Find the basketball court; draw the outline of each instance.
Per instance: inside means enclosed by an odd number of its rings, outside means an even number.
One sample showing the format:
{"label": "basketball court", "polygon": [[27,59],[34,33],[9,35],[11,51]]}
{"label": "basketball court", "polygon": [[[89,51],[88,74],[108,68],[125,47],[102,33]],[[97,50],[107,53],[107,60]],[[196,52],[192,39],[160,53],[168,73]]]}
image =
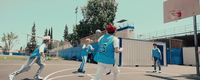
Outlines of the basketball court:
{"label": "basketball court", "polygon": [[[120,72],[118,80],[178,80],[187,80],[196,79],[196,80],[200,79],[200,78],[195,76],[195,67],[189,66],[182,66],[174,65],[170,65],[166,67],[164,65],[162,68],[162,73],[152,73],[153,67],[120,67]],[[76,73],[72,73],[77,70],[80,64],[81,63],[76,61],[58,60],[53,60],[45,62],[46,65],[44,70],[41,75],[44,79],[42,80],[89,80],[95,76],[95,73],[97,68],[97,64],[92,64],[88,63],[86,66],[86,73],[84,74]],[[0,74],[1,80],[8,80],[8,75],[19,68],[22,65],[27,61],[23,60],[20,60],[16,61],[12,60],[1,60],[0,63]],[[16,77],[16,80],[33,80],[33,77],[39,67],[38,68],[37,64],[34,64],[30,71],[22,73]],[[112,74],[110,75],[104,75],[102,80],[112,80]]]}
{"label": "basketball court", "polygon": [[[118,80],[200,80],[200,76],[196,76],[196,70],[195,66],[172,65],[171,65],[166,65],[168,66],[162,66],[162,73],[153,73],[153,67],[148,66],[130,67],[119,67],[120,69]],[[45,62],[45,67],[41,75],[44,79],[42,80],[89,80],[95,77],[95,75],[98,65],[96,64],[87,63],[86,66],[86,72],[85,74],[77,73],[73,73],[78,69],[81,62],[77,61],[64,60],[60,59],[55,59],[57,60],[50,60]],[[178,20],[189,17],[198,15],[200,12],[199,4],[199,0],[165,0],[164,5],[164,23],[168,23],[169,22]],[[9,74],[19,69],[22,65],[26,63],[26,60],[0,60],[0,76],[1,80],[9,80],[8,75],[9,77]],[[37,64],[34,64],[30,70],[30,71],[22,73],[17,76],[16,75],[16,80],[33,80],[33,77],[39,67]],[[112,74],[108,75],[103,75],[103,76],[102,80],[112,80]],[[182,5],[176,5],[180,3]],[[185,5],[189,5],[190,6],[185,6]],[[133,57],[129,59],[131,59],[134,57],[130,56]],[[123,60],[122,63],[123,65]]]}

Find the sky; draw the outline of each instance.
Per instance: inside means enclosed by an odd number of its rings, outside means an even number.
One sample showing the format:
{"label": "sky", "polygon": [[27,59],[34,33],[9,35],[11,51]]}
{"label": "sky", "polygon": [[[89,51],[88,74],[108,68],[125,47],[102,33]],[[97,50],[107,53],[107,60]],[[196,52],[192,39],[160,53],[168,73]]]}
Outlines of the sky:
{"label": "sky", "polygon": [[[80,8],[87,5],[87,0],[0,0],[0,38],[2,37],[3,33],[14,32],[17,36],[18,34],[18,38],[15,44],[14,49],[19,49],[22,45],[23,49],[26,45],[27,41],[27,34],[31,34],[31,29],[34,22],[36,25],[36,35],[39,36],[43,36],[46,28],[48,29],[53,28],[53,34],[54,39],[58,40],[62,40],[63,38],[64,28],[67,23],[68,26],[71,33],[73,28],[74,27],[72,26],[76,24],[76,20],[75,9],[77,5],[79,7],[78,12],[78,16],[77,20],[79,21],[83,18],[81,12]],[[135,30],[134,30],[136,34],[144,34],[150,32],[160,31],[178,26],[182,26],[190,24],[192,24],[192,17],[177,21],[168,23],[166,24],[163,23],[163,0],[116,0],[118,4],[118,7],[115,20],[114,22],[117,22],[119,20],[124,19],[128,20],[128,23],[134,24],[135,28]],[[41,40],[42,39],[36,39],[38,40],[38,44],[40,44]],[[199,21],[199,16],[197,16],[197,21]],[[2,41],[0,45],[3,45]],[[29,36],[28,39],[30,38]]]}

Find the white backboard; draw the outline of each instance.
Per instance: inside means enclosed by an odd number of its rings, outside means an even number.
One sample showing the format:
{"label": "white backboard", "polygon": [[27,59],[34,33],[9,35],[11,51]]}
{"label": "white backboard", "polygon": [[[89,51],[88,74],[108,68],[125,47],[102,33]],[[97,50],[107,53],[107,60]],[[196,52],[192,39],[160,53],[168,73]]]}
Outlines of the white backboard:
{"label": "white backboard", "polygon": [[189,17],[200,14],[199,0],[164,0],[163,6],[164,8],[164,23],[165,23],[181,19]]}

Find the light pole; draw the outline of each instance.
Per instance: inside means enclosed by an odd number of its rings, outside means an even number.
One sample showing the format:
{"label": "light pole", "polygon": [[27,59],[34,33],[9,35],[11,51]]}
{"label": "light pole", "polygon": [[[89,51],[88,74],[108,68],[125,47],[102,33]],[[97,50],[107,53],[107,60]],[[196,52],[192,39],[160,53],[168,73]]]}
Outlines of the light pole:
{"label": "light pole", "polygon": [[[77,22],[78,10],[78,4],[75,9],[75,14],[76,16],[75,23],[77,27]],[[76,4],[77,2],[77,0],[76,0]]]}
{"label": "light pole", "polygon": [[76,18],[75,23],[77,26],[77,21],[78,9],[78,5],[75,9]]}
{"label": "light pole", "polygon": [[169,40],[169,46],[170,58],[170,64],[172,64],[172,47],[171,45],[172,41],[171,43],[172,39],[170,37]]}
{"label": "light pole", "polygon": [[197,75],[200,75],[199,68],[199,61],[198,48],[197,34],[197,23],[196,16],[197,15],[193,16],[193,20],[194,30],[194,39],[195,53],[196,67],[196,71]]}

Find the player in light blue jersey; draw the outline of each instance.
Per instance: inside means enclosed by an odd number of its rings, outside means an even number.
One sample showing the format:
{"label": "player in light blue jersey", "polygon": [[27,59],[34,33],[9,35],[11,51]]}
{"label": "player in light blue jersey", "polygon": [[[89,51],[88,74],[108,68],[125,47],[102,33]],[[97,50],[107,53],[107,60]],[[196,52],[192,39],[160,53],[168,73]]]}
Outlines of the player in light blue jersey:
{"label": "player in light blue jersey", "polygon": [[39,80],[43,78],[39,76],[42,71],[44,68],[44,64],[42,63],[42,59],[44,62],[45,58],[45,52],[47,51],[45,51],[47,48],[48,44],[50,44],[50,40],[51,42],[50,37],[51,36],[45,36],[44,38],[43,36],[43,41],[42,45],[41,45],[33,51],[29,58],[28,59],[26,64],[24,65],[18,70],[10,74],[9,77],[10,80],[15,80],[15,76],[17,76],[19,74],[27,71],[30,70],[30,69],[34,62],[35,63],[36,63],[40,66],[36,73],[34,77],[34,80]]}
{"label": "player in light blue jersey", "polygon": [[159,69],[158,73],[162,73],[161,72],[160,60],[162,59],[161,55],[161,51],[160,50],[157,46],[158,45],[154,43],[153,45],[152,54],[152,58],[154,62],[154,71],[152,72],[157,72],[156,69],[156,65],[158,65]]}
{"label": "player in light blue jersey", "polygon": [[85,73],[85,65],[87,61],[88,55],[88,54],[92,54],[90,53],[95,49],[91,46],[93,45],[90,45],[91,40],[88,38],[85,40],[87,42],[83,45],[81,53],[82,61],[82,62],[78,70],[78,72],[83,73]]}
{"label": "player in light blue jersey", "polygon": [[[119,40],[118,38],[114,36],[115,30],[116,32],[116,27],[114,26],[110,23],[106,26],[106,29],[107,33],[100,37],[98,41],[98,48],[99,46],[97,54],[95,56],[94,60],[97,61],[99,66],[98,67],[95,78],[90,80],[101,80],[101,78],[104,73],[107,69],[111,69],[109,70],[113,71],[113,80],[117,80],[118,75],[119,71],[117,65],[115,63],[115,54],[118,54],[119,52]],[[112,65],[115,64],[114,66]]]}

